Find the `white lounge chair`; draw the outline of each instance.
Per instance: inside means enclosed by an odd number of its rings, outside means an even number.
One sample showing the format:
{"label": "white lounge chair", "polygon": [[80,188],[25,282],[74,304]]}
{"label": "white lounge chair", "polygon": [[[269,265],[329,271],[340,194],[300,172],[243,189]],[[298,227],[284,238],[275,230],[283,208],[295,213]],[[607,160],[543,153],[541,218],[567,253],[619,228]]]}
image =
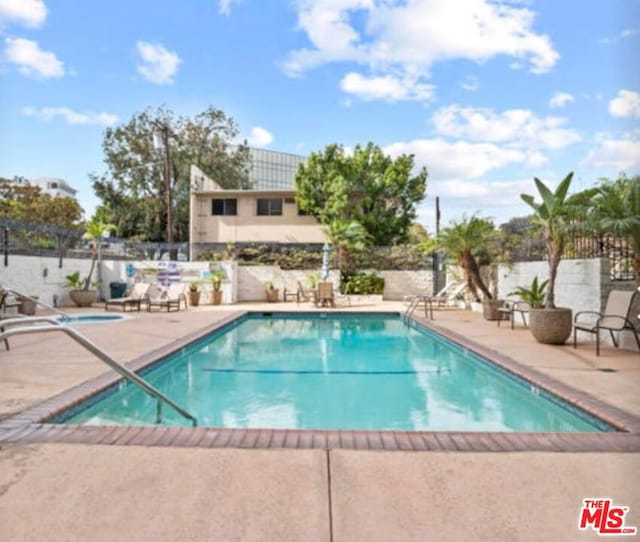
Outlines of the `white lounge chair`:
{"label": "white lounge chair", "polygon": [[134,285],[129,294],[130,295],[120,298],[116,298],[108,299],[105,303],[105,310],[109,310],[110,306],[120,307],[125,313],[127,309],[141,311],[141,304],[147,300],[149,290],[151,285],[147,283],[138,282]]}
{"label": "white lounge chair", "polygon": [[182,301],[186,310],[187,302],[184,283],[171,283],[166,291],[158,291],[151,295],[148,304],[149,313],[154,306],[161,310],[165,308],[169,312],[173,309],[179,312],[181,303]]}

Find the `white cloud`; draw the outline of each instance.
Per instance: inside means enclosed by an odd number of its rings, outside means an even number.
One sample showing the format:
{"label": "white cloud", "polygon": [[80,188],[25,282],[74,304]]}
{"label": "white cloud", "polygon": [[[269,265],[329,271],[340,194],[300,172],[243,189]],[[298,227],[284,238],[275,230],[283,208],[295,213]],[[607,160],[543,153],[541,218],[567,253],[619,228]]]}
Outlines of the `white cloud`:
{"label": "white cloud", "polygon": [[435,112],[432,118],[436,133],[446,136],[497,143],[507,143],[515,147],[559,149],[581,140],[578,133],[563,127],[567,120],[560,117],[538,117],[532,111],[525,109],[512,109],[497,113],[487,108],[464,107],[456,104],[441,108]]}
{"label": "white cloud", "polygon": [[58,59],[54,53],[42,50],[36,41],[20,38],[13,38],[9,37],[5,39],[5,55],[8,61],[18,66],[19,72],[23,75],[33,75],[45,78],[63,77],[65,71],[63,63]]}
{"label": "white cloud", "polygon": [[273,142],[274,138],[271,132],[260,126],[256,126],[251,129],[250,135],[247,139],[250,146],[257,147],[263,147],[267,146]]}
{"label": "white cloud", "polygon": [[633,29],[624,29],[620,34],[620,38],[627,38],[637,34],[640,33],[640,29],[635,28]]}
{"label": "white cloud", "polygon": [[6,22],[14,22],[32,28],[39,28],[44,22],[47,15],[47,8],[42,0],[0,0],[0,26]]}
{"label": "white cloud", "polygon": [[542,73],[550,70],[559,58],[548,36],[533,31],[535,14],[527,8],[482,0],[414,0],[407,2],[364,0],[297,0],[299,28],[305,32],[310,42],[310,47],[291,52],[283,65],[284,71],[292,76],[322,64],[334,62],[355,62],[369,67],[376,77],[388,75],[417,80],[429,76],[429,70],[435,63],[455,59],[465,59],[480,63],[501,55],[512,57],[520,62],[529,62],[531,72]]}
{"label": "white cloud", "polygon": [[628,173],[632,173],[640,168],[640,140],[636,134],[628,134],[621,139],[613,139],[604,135],[598,135],[596,138],[597,146],[589,151],[581,165],[593,167],[601,167],[612,168],[619,172],[624,171]]}
{"label": "white cloud", "polygon": [[467,76],[460,84],[461,88],[468,91],[473,92],[477,91],[479,88],[479,82],[477,78],[473,76]]}
{"label": "white cloud", "polygon": [[434,85],[421,83],[411,78],[406,78],[400,79],[389,75],[368,77],[354,72],[350,72],[344,77],[340,83],[340,87],[344,92],[358,96],[363,99],[368,100],[374,100],[379,99],[388,101],[417,100],[430,100],[433,96]]}
{"label": "white cloud", "polygon": [[170,51],[160,44],[154,44],[142,41],[137,41],[137,51],[141,59],[142,63],[137,65],[137,70],[144,78],[153,83],[162,85],[167,84],[172,84],[174,81],[174,77],[182,60],[175,52]]}
{"label": "white cloud", "polygon": [[395,157],[401,154],[413,154],[416,167],[427,166],[431,179],[448,180],[467,179],[479,177],[490,171],[514,164],[520,164],[529,165],[530,161],[538,161],[541,157],[524,150],[508,148],[489,143],[475,143],[464,141],[449,142],[440,138],[433,139],[420,139],[407,142],[397,142],[384,147],[384,152]]}
{"label": "white cloud", "polygon": [[455,180],[435,182],[430,185],[430,191],[439,196],[452,200],[457,200],[456,204],[465,205],[471,208],[475,207],[512,206],[520,202],[520,194],[531,192],[533,188],[533,179],[512,181],[471,181]]}
{"label": "white cloud", "polygon": [[45,121],[49,121],[60,118],[69,124],[76,125],[95,125],[110,126],[118,122],[118,116],[103,112],[98,113],[90,112],[78,112],[66,107],[48,107],[36,108],[27,106],[22,109],[23,114],[27,116],[37,118]]}
{"label": "white cloud", "polygon": [[609,112],[612,116],[619,117],[640,117],[640,93],[624,89],[619,91],[616,97],[609,102]]}
{"label": "white cloud", "polygon": [[243,0],[218,0],[218,10],[220,14],[228,16],[231,14],[231,6],[234,4],[238,4]]}
{"label": "white cloud", "polygon": [[556,92],[551,98],[548,105],[552,108],[561,108],[572,102],[576,101],[575,100],[574,96],[568,93],[564,92]]}

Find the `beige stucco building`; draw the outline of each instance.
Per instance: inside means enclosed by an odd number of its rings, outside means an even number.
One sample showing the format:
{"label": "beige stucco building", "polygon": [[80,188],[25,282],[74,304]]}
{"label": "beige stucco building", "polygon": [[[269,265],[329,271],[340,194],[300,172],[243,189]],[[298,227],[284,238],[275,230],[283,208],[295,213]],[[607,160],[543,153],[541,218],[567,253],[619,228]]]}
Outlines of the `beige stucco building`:
{"label": "beige stucco building", "polygon": [[253,164],[251,178],[254,188],[246,190],[227,190],[222,188],[194,165],[191,169],[190,227],[191,259],[205,247],[199,245],[207,243],[277,242],[284,243],[324,243],[326,238],[318,222],[300,211],[295,201],[294,179],[298,164],[304,161],[304,157],[260,149],[251,149]]}

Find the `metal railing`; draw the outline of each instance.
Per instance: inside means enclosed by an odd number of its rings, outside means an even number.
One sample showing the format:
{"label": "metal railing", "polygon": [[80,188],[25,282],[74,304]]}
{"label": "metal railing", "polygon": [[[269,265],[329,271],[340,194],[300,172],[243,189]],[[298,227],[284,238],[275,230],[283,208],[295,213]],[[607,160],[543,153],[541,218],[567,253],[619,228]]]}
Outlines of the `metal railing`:
{"label": "metal railing", "polygon": [[135,373],[119,363],[99,347],[75,329],[68,326],[53,317],[21,317],[5,319],[0,322],[2,328],[25,324],[44,323],[54,324],[47,326],[27,326],[4,330],[0,335],[0,341],[7,340],[10,336],[42,332],[56,332],[60,331],[66,334],[93,354],[128,381],[134,384],[157,400],[156,417],[156,423],[162,423],[162,404],[166,403],[182,416],[191,421],[193,427],[197,426],[197,419],[192,415],[157,389],[145,381]]}

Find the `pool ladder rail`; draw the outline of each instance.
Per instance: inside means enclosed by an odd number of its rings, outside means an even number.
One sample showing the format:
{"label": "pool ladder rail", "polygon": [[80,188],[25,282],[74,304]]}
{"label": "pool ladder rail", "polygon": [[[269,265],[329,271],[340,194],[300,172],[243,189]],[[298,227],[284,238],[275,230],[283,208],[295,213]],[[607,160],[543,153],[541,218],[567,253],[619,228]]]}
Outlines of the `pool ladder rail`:
{"label": "pool ladder rail", "polygon": [[[5,341],[11,336],[35,333],[62,332],[66,334],[102,361],[126,380],[137,386],[157,400],[156,417],[156,423],[160,424],[162,420],[162,404],[166,403],[182,416],[191,421],[193,426],[197,427],[197,419],[183,408],[125,366],[121,364],[85,336],[75,329],[52,317],[42,316],[33,317],[23,316],[23,317],[3,319],[0,323],[3,329],[0,335],[0,342]],[[24,324],[30,325],[11,329],[4,329]],[[31,325],[41,323],[52,325]],[[65,312],[61,314],[68,316]]]}
{"label": "pool ladder rail", "polygon": [[409,320],[415,311],[420,305],[421,303],[424,304],[425,318],[429,318],[432,320],[434,319],[432,299],[428,296],[424,296],[418,295],[412,299],[403,316],[404,320]]}

